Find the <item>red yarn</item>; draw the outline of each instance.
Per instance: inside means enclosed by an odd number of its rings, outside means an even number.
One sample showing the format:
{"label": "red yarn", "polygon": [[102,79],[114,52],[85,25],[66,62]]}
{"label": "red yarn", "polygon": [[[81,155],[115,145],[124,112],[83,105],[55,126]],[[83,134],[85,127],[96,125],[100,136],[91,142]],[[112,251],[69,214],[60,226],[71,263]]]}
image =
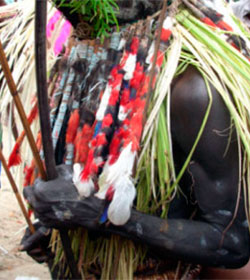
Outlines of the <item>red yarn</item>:
{"label": "red yarn", "polygon": [[118,72],[118,67],[113,67],[110,73],[110,78],[108,82],[110,83],[108,84],[112,84],[114,80],[114,78],[117,76]]}
{"label": "red yarn", "polygon": [[138,111],[133,117],[130,123],[130,127],[133,133],[136,137],[139,140],[141,136],[142,130],[143,111],[143,109],[142,109]]}
{"label": "red yarn", "polygon": [[92,148],[96,147],[97,143],[97,142],[96,138],[93,138],[90,143],[90,147]]}
{"label": "red yarn", "polygon": [[78,110],[74,110],[74,112],[72,113],[70,118],[68,122],[68,126],[66,136],[66,144],[73,143],[77,133],[77,129],[79,125],[80,118]]}
{"label": "red yarn", "polygon": [[136,89],[138,89],[141,85],[142,80],[144,75],[143,72],[143,66],[138,62],[137,61],[136,67],[134,72],[133,77],[130,82],[131,87],[132,87]]}
{"label": "red yarn", "polygon": [[114,79],[111,85],[112,85],[112,89],[113,87],[114,89],[121,84],[122,80],[124,75],[121,73],[119,73],[117,72],[114,77]]}
{"label": "red yarn", "polygon": [[227,31],[233,31],[232,27],[222,20],[218,22],[217,25],[220,29]]}
{"label": "red yarn", "polygon": [[124,127],[129,126],[130,122],[128,119],[126,119],[123,121],[123,125]]}
{"label": "red yarn", "polygon": [[92,137],[93,133],[93,128],[91,127],[87,124],[85,124],[82,129],[79,141],[77,145],[77,149],[79,157],[79,162],[85,164],[87,160],[89,149],[89,143]]}
{"label": "red yarn", "polygon": [[103,118],[102,127],[103,129],[105,127],[109,127],[113,122],[113,118],[111,114],[110,113],[108,114]]}
{"label": "red yarn", "polygon": [[208,25],[212,27],[216,27],[216,25],[210,18],[206,17],[204,18],[202,18],[201,21]]}
{"label": "red yarn", "polygon": [[107,142],[106,135],[103,133],[99,133],[101,134],[98,134],[96,138],[97,138],[97,145],[95,146],[99,147],[97,146],[102,146],[106,144],[107,144]]}
{"label": "red yarn", "polygon": [[168,41],[168,40],[170,37],[172,33],[171,30],[162,28],[161,35],[161,40],[164,41]]}
{"label": "red yarn", "polygon": [[131,53],[134,55],[137,53],[139,45],[139,39],[136,37],[135,36],[132,40],[131,45]]}
{"label": "red yarn", "polygon": [[109,102],[108,102],[110,106],[115,106],[117,104],[119,97],[119,90],[115,89],[113,89],[111,93],[111,95],[109,99]]}
{"label": "red yarn", "polygon": [[159,50],[157,55],[157,59],[156,64],[158,67],[162,67],[161,66],[163,63],[164,57],[164,53],[160,50]]}
{"label": "red yarn", "polygon": [[97,174],[98,172],[99,167],[95,162],[94,160],[93,160],[90,166],[90,173],[93,174]]}
{"label": "red yarn", "polygon": [[80,148],[79,148],[81,137],[81,130],[79,127],[78,130],[76,134],[76,136],[74,140],[74,144],[75,148],[74,151],[74,161],[75,163],[79,163],[80,162],[79,157],[79,152]]}
{"label": "red yarn", "polygon": [[125,88],[122,93],[121,102],[119,103],[123,106],[124,106],[129,102],[130,90],[127,88]]}
{"label": "red yarn", "polygon": [[110,164],[112,165],[117,160],[119,155],[119,151],[121,143],[121,140],[119,136],[117,135],[114,136],[110,144],[109,151],[110,158],[109,163]]}
{"label": "red yarn", "polygon": [[144,99],[142,99],[139,97],[135,99],[133,104],[134,108],[134,110],[135,110],[137,111],[142,109],[143,110],[146,104],[146,100]]}
{"label": "red yarn", "polygon": [[91,174],[90,171],[90,167],[92,162],[94,158],[94,150],[92,149],[90,149],[88,155],[87,162],[80,176],[81,176],[81,180],[84,181],[88,179]]}
{"label": "red yarn", "polygon": [[113,186],[110,186],[107,191],[106,193],[106,197],[105,197],[107,201],[112,201],[114,194],[114,190]]}

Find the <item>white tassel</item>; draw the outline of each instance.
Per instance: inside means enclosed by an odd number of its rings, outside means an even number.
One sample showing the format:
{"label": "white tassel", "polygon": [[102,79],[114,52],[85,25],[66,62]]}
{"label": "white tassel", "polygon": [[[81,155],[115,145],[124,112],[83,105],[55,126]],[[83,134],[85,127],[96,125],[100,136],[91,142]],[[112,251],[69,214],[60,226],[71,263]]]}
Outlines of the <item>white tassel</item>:
{"label": "white tassel", "polygon": [[163,28],[166,29],[172,30],[173,26],[173,19],[170,17],[166,17],[163,23]]}
{"label": "white tassel", "polygon": [[122,151],[119,157],[115,163],[111,165],[110,166],[109,161],[106,162],[103,169],[98,181],[99,188],[99,192],[98,193],[106,192],[111,185],[113,186],[115,183],[120,178],[124,176],[126,177],[130,177],[132,175],[132,171],[136,155],[136,152],[131,152],[132,144],[133,143],[129,143]]}
{"label": "white tassel", "polygon": [[111,185],[114,190],[114,196],[109,208],[108,212],[108,216],[111,222],[117,225],[120,225],[124,223],[129,219],[130,215],[131,206],[135,196],[135,188],[131,178],[133,168],[136,156],[136,152],[132,152],[132,142],[122,150],[122,151],[118,159],[115,163],[111,165],[107,162],[104,167],[102,173],[99,177],[98,186],[99,184],[99,190],[96,196],[100,199],[105,199],[108,190]]}
{"label": "white tassel", "polygon": [[112,89],[110,85],[108,83],[107,85],[104,92],[103,96],[101,100],[101,102],[99,106],[99,108],[96,114],[96,118],[98,121],[102,121],[104,117],[106,109],[107,108]]}
{"label": "white tassel", "polygon": [[134,198],[135,198],[136,192],[134,185],[130,178],[126,176],[124,176],[119,179],[118,180],[114,185],[115,192],[111,203],[108,209],[108,217],[112,224],[119,226],[120,225],[124,225],[129,219],[131,214],[131,210]]}
{"label": "white tassel", "polygon": [[73,166],[73,177],[72,179],[74,184],[80,179],[80,175],[83,169],[83,166],[79,163],[75,163]]}
{"label": "white tassel", "polygon": [[155,44],[154,40],[151,44],[151,46],[150,46],[146,60],[145,60],[148,65],[151,65],[152,63],[152,61],[155,49]]}
{"label": "white tassel", "polygon": [[120,52],[123,48],[124,49],[126,42],[126,41],[123,37],[120,41],[118,48],[118,49]]}
{"label": "white tassel", "polygon": [[124,121],[127,117],[128,113],[127,109],[125,112],[125,107],[121,105],[120,106],[118,116],[119,121]]}
{"label": "white tassel", "polygon": [[132,79],[136,64],[136,55],[130,54],[128,57],[124,66],[123,69],[126,73],[125,72],[124,79],[126,80],[130,80]]}
{"label": "white tassel", "polygon": [[91,179],[84,181],[81,180],[81,173],[83,169],[82,165],[78,163],[77,163],[73,165],[74,174],[73,172],[73,181],[78,191],[78,192],[81,197],[88,197],[94,192],[95,188],[93,181]]}

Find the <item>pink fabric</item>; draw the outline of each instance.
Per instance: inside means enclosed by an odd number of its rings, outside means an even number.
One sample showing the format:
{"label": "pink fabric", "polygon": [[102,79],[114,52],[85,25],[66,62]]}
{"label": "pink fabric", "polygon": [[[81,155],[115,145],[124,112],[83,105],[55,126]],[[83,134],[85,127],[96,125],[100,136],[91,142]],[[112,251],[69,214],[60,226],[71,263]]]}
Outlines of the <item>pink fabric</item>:
{"label": "pink fabric", "polygon": [[[58,37],[53,47],[53,48],[55,55],[56,55],[60,54],[63,48],[63,46],[67,40],[70,34],[71,28],[71,24],[67,21],[65,21]],[[60,11],[56,11],[53,16],[49,19],[47,26],[47,30],[46,31],[47,35],[47,39],[48,39],[53,36],[52,35],[52,34],[55,28],[56,23],[59,21],[62,15]]]}
{"label": "pink fabric", "polygon": [[54,51],[55,55],[56,55],[60,54],[63,48],[64,43],[66,42],[70,34],[72,25],[67,21],[66,20],[57,39],[54,46]]}
{"label": "pink fabric", "polygon": [[60,19],[61,15],[61,12],[60,11],[56,11],[53,16],[53,17],[49,19],[49,21],[47,25],[47,38],[50,38],[55,27],[56,22]]}

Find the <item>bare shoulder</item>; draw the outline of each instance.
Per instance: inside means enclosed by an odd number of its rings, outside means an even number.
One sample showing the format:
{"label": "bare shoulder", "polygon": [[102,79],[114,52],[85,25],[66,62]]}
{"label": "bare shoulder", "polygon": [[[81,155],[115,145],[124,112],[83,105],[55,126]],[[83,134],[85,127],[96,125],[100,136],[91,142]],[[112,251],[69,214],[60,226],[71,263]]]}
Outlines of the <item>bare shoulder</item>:
{"label": "bare shoulder", "polygon": [[[194,158],[201,161],[205,164],[209,165],[209,160],[216,167],[216,161],[219,165],[224,164],[229,164],[229,161],[225,161],[225,155],[227,152],[228,159],[233,156],[235,161],[238,157],[236,135],[234,128],[231,121],[230,115],[221,97],[214,87],[210,85],[212,98],[209,97],[207,87],[201,74],[194,67],[188,67],[186,71],[177,79],[172,88],[171,105],[171,126],[173,137],[185,154],[189,152],[193,145],[201,128],[201,126],[205,121],[204,117],[207,112],[209,113],[203,132],[195,153]],[[211,109],[208,108],[211,101]],[[228,145],[230,140],[230,145]]]}

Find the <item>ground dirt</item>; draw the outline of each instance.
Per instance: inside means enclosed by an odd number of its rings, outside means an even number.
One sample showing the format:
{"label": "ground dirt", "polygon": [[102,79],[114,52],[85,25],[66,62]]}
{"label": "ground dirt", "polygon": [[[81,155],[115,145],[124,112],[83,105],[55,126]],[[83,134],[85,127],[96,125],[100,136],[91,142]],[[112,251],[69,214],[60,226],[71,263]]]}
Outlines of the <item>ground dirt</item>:
{"label": "ground dirt", "polygon": [[[14,194],[11,189],[8,181],[3,171],[2,172],[1,177],[2,185],[0,192],[0,280],[13,280],[17,279],[34,280],[43,280],[50,279],[50,275],[48,269],[45,264],[38,264],[33,260],[24,252],[19,252],[18,247],[26,226],[25,220],[18,205]],[[26,278],[20,278],[22,277],[28,277]]]}

